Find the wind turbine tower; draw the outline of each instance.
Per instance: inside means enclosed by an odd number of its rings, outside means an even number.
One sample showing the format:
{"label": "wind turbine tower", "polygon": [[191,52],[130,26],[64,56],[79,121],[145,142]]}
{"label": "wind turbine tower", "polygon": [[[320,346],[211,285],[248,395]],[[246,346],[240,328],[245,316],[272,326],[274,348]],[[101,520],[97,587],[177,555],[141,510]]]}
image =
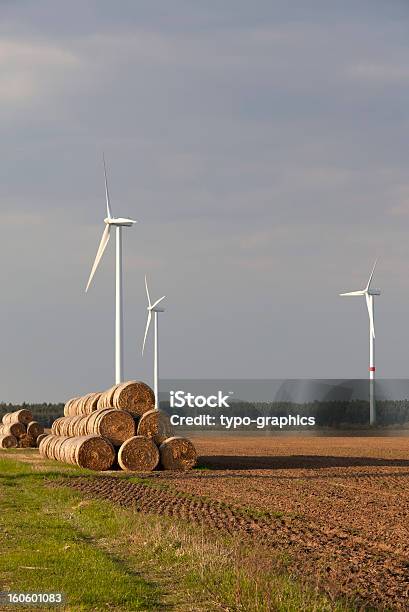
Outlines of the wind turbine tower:
{"label": "wind turbine tower", "polygon": [[147,336],[152,317],[152,311],[154,314],[154,384],[155,404],[155,408],[159,410],[159,352],[158,329],[158,313],[164,312],[164,309],[158,307],[159,303],[167,296],[163,296],[157,300],[152,305],[146,277],[145,274],[145,285],[148,302],[148,308],[147,306],[148,314],[147,321],[143,343],[142,353],[143,355]]}
{"label": "wind turbine tower", "polygon": [[369,392],[370,414],[370,423],[371,425],[376,423],[376,416],[375,393],[374,387],[375,375],[375,337],[374,314],[374,297],[380,295],[381,293],[380,289],[375,289],[371,288],[371,284],[377,262],[376,260],[366,286],[363,290],[344,293],[341,293],[340,296],[347,297],[354,297],[363,296],[365,297],[369,318]]}

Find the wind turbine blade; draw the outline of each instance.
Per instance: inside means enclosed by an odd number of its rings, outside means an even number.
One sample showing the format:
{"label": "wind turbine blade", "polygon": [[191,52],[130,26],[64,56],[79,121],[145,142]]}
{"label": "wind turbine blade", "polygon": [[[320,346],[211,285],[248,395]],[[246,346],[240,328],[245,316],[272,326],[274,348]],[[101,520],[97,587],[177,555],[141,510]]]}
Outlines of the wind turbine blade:
{"label": "wind turbine blade", "polygon": [[366,295],[366,292],[361,290],[362,291],[356,291],[344,293],[338,294],[341,296],[361,296]]}
{"label": "wind turbine blade", "polygon": [[104,174],[105,182],[105,189],[106,199],[107,215],[108,219],[112,219],[112,215],[110,207],[110,202],[108,186],[107,176],[105,159],[104,152],[103,155]]}
{"label": "wind turbine blade", "polygon": [[368,291],[369,288],[372,280],[376,265],[377,265],[377,261],[376,259],[371,273],[369,278],[368,283],[366,287],[366,291]]}
{"label": "wind turbine blade", "polygon": [[152,307],[150,297],[147,281],[147,277],[145,274],[145,283],[146,291],[148,302],[149,308],[151,308]]}
{"label": "wind turbine blade", "polygon": [[110,225],[106,225],[100,242],[94,262],[86,288],[86,293],[90,285],[93,277],[100,261],[107,245],[110,237]]}
{"label": "wind turbine blade", "polygon": [[148,313],[147,323],[143,342],[142,355],[144,354],[144,350],[147,336],[152,316],[151,310],[149,310]]}
{"label": "wind turbine blade", "polygon": [[155,302],[151,307],[152,309],[158,305],[163,299],[165,299],[166,296],[163,296]]}
{"label": "wind turbine blade", "polygon": [[371,297],[367,294],[365,295],[366,299],[367,306],[370,322],[370,332],[372,335],[374,339],[375,337],[374,321],[373,312],[373,297],[371,300]]}

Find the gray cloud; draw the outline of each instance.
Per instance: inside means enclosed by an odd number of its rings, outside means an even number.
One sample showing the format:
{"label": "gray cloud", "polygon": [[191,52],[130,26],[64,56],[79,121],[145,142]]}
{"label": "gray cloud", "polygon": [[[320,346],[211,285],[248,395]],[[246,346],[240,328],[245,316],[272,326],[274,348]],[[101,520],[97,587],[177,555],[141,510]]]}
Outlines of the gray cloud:
{"label": "gray cloud", "polygon": [[120,9],[108,1],[62,4],[47,1],[0,4],[0,130],[2,153],[0,180],[2,266],[0,315],[3,322],[2,400],[63,400],[71,394],[110,385],[113,373],[113,246],[109,247],[88,296],[83,291],[102,228],[104,200],[100,155],[106,149],[114,211],[136,217],[141,223],[125,234],[127,375],[151,379],[151,355],[140,356],[145,313],[143,275],[148,272],[154,292],[169,296],[161,328],[162,375],[169,377],[365,377],[367,369],[367,320],[363,303],[338,299],[340,290],[357,288],[365,282],[375,255],[381,257],[376,281],[384,291],[377,303],[377,353],[379,376],[406,377],[406,307],[409,297],[406,274],[409,197],[407,138],[409,85],[407,29],[409,12],[405,2],[308,2],[259,2],[195,3],[178,0],[172,3],[122,2]]}

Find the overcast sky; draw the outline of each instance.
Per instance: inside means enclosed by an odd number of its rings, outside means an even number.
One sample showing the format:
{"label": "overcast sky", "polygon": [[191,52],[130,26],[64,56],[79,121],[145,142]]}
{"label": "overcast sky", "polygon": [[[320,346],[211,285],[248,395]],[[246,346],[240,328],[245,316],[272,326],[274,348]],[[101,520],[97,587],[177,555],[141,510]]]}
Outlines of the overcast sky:
{"label": "overcast sky", "polygon": [[199,378],[366,377],[368,365],[368,317],[363,299],[341,299],[337,293],[364,287],[375,257],[380,257],[374,283],[383,290],[376,302],[377,367],[378,377],[409,377],[409,5],[406,0],[313,0],[139,1],[20,1],[0,1],[0,198],[1,300],[0,399],[4,401],[64,401],[70,396],[111,386],[114,374],[114,240],[109,245],[88,295],[83,292],[103,228],[105,210],[101,152],[106,154],[114,214],[139,219],[138,225],[124,231],[126,377],[152,381],[152,336],[143,360],[140,354],[147,310],[143,279],[147,272],[153,296],[168,295],[160,324],[161,375],[167,378]]}

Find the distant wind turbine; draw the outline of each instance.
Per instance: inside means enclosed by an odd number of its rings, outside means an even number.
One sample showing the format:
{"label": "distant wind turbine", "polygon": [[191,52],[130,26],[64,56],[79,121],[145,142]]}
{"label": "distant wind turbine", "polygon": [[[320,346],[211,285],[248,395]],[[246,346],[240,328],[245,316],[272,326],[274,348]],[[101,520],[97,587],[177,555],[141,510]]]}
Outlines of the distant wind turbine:
{"label": "distant wind turbine", "polygon": [[105,159],[104,154],[103,156],[107,216],[104,220],[105,226],[86,288],[87,292],[100,261],[108,243],[110,236],[111,227],[114,226],[116,235],[116,284],[115,303],[116,307],[115,312],[115,383],[119,384],[123,379],[123,292],[122,287],[123,283],[122,274],[122,227],[129,227],[138,222],[129,218],[113,217],[111,210],[106,168]]}
{"label": "distant wind turbine", "polygon": [[146,340],[152,317],[152,311],[154,314],[154,384],[155,404],[155,408],[159,410],[159,357],[158,334],[158,312],[164,312],[164,309],[158,307],[159,303],[167,296],[163,296],[157,300],[152,305],[146,277],[145,274],[145,284],[148,303],[148,308],[147,306],[148,314],[147,321],[143,343],[142,355],[144,352]]}
{"label": "distant wind turbine", "polygon": [[377,262],[376,260],[365,289],[346,293],[341,293],[340,296],[350,297],[365,296],[369,319],[369,370],[370,392],[370,424],[374,424],[376,420],[375,398],[374,391],[375,369],[375,337],[374,314],[374,296],[379,296],[382,292],[378,289],[372,289],[371,284]]}

